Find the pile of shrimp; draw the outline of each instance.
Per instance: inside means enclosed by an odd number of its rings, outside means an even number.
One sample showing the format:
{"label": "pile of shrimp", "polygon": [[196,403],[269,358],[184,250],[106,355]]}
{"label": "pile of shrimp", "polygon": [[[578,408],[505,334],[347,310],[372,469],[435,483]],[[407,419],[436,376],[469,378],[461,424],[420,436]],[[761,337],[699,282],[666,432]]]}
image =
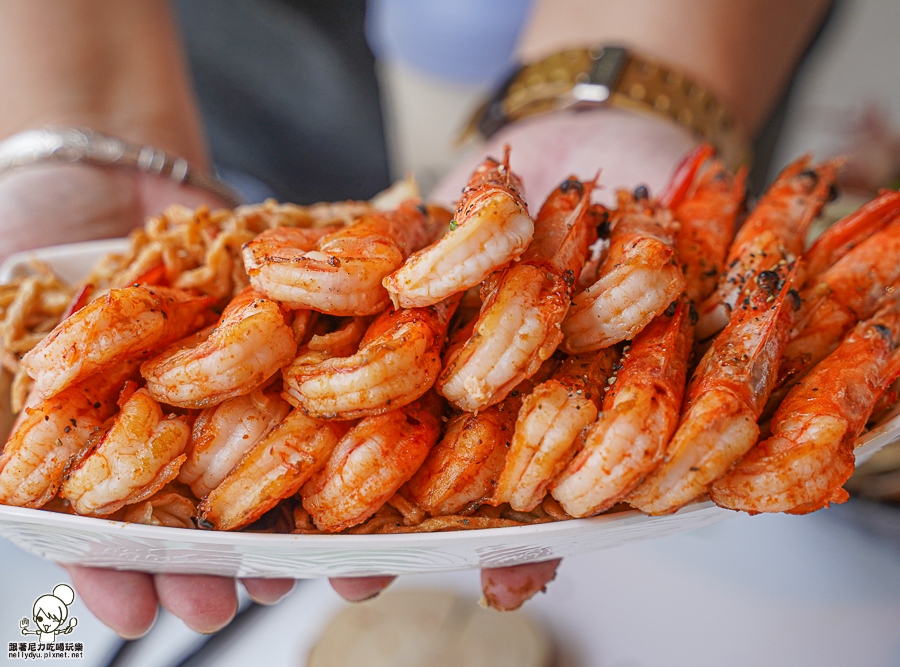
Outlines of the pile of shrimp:
{"label": "pile of shrimp", "polygon": [[643,187],[619,194],[615,210],[591,202],[598,180],[567,176],[532,217],[508,154],[476,168],[454,212],[424,203],[409,183],[371,201],[299,206],[270,203],[228,211],[169,209],[132,235],[128,253],[102,260],[82,284],[68,289],[43,268],[2,291],[4,363],[16,375],[18,418],[0,457],[0,503],[133,522],[201,529],[312,533],[399,533],[500,527],[569,519],[632,507],[651,515],[666,515],[702,498],[745,512],[810,512],[847,499],[843,486],[854,470],[853,446],[869,420],[895,401],[900,354],[900,192],[887,191],[807,244],[810,225],[835,195],[836,160],[814,166],[807,155],[788,165],[750,211],[744,199],[745,170],[732,174],[705,144],[690,152],[658,198]]}

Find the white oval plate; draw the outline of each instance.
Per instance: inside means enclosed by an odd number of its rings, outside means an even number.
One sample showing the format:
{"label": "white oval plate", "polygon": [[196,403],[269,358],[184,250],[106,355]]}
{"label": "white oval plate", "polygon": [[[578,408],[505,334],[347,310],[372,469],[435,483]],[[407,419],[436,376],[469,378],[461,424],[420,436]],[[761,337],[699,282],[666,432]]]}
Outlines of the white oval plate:
{"label": "white oval plate", "polygon": [[[445,571],[481,567],[501,567],[575,555],[638,540],[690,530],[733,515],[708,501],[694,503],[669,516],[648,517],[632,509],[591,518],[518,527],[422,534],[372,535],[290,535],[222,532],[156,527],[0,505],[0,535],[28,552],[58,562],[153,572],[196,573],[228,576],[309,578],[331,576],[363,576]],[[76,280],[99,256],[124,249],[126,241],[120,240],[58,246],[12,256],[0,269],[0,281],[7,281],[33,257],[46,261],[67,279]],[[857,452],[858,463],[900,437],[900,417],[891,415],[884,423],[861,438]]]}

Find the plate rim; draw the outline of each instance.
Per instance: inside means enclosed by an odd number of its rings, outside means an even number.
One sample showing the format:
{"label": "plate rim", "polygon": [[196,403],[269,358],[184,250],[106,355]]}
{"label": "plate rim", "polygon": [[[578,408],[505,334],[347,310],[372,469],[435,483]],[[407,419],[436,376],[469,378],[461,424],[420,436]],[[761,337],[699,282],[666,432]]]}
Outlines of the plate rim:
{"label": "plate rim", "polygon": [[[537,548],[549,541],[628,526],[664,525],[692,515],[706,517],[708,523],[737,516],[737,512],[716,506],[710,499],[693,501],[672,515],[648,516],[635,509],[625,509],[592,517],[517,526],[467,530],[390,534],[377,533],[362,535],[270,533],[192,529],[151,525],[55,512],[42,509],[0,505],[0,526],[8,526],[10,532],[27,525],[56,534],[60,531],[109,537],[118,536],[143,542],[151,542],[164,549],[222,548],[224,552],[252,558],[266,551],[287,548],[297,549],[298,557],[303,555],[303,549],[341,551],[358,556],[368,551],[387,552],[415,550],[465,550],[475,558],[482,549],[522,545],[529,542]],[[94,255],[127,250],[128,239],[119,238],[63,244],[21,252],[10,256],[0,267],[0,281],[8,281],[19,267],[34,259],[51,262],[55,259],[70,259],[77,255]],[[893,438],[890,433],[900,432],[900,403],[886,420],[859,438],[855,452],[858,465]],[[121,564],[126,569],[141,569],[141,563],[132,562]],[[674,531],[659,530],[659,536],[682,530],[673,524]],[[638,539],[654,537],[652,529]],[[0,527],[0,535],[9,538],[8,532]]]}
{"label": "plate rim", "polygon": [[648,524],[667,520],[675,516],[683,517],[700,512],[708,514],[736,515],[733,511],[719,507],[709,500],[694,501],[672,515],[648,516],[633,508],[591,517],[514,526],[466,530],[440,531],[424,533],[376,533],[360,535],[271,533],[236,531],[220,531],[159,526],[69,514],[40,509],[0,505],[0,520],[9,519],[34,525],[75,529],[106,534],[123,534],[133,538],[158,540],[162,542],[192,542],[242,547],[265,547],[310,542],[302,546],[335,546],[334,541],[352,551],[365,550],[370,543],[377,543],[380,550],[386,549],[385,542],[396,543],[398,549],[416,546],[427,536],[429,543],[443,542],[450,546],[471,541],[476,537],[487,541],[507,535],[514,530],[517,537],[525,538],[529,535],[558,536],[580,532],[586,527],[594,528],[606,524]]}

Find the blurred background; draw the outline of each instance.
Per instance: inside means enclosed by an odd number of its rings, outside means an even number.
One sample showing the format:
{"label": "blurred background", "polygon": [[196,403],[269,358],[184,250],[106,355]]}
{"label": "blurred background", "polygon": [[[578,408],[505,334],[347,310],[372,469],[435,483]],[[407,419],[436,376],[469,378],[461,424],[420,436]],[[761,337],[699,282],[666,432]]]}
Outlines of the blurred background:
{"label": "blurred background", "polygon": [[[304,665],[334,619],[343,618],[343,644],[354,645],[374,664],[376,652],[389,650],[363,627],[384,618],[409,636],[423,636],[416,624],[416,606],[462,610],[466,623],[438,614],[433,629],[438,646],[473,641],[473,654],[494,664],[625,667],[788,664],[793,665],[900,665],[900,520],[890,502],[898,499],[895,451],[885,451],[853,482],[859,495],[847,504],[804,517],[743,515],[691,532],[565,560],[554,583],[519,612],[501,615],[474,606],[480,590],[477,572],[402,577],[384,598],[354,607],[342,601],[324,581],[301,581],[289,598],[273,609],[245,603],[236,622],[213,637],[198,636],[164,611],[148,637],[126,644],[96,621],[77,598],[70,613],[79,619],[77,638],[86,648],[82,666],[121,665]],[[456,25],[435,6],[417,17],[417,3],[387,0],[364,3],[307,2],[299,16],[273,1],[179,0],[178,6],[217,165],[222,173],[252,200],[271,196],[299,202],[368,197],[411,171],[427,192],[460,156],[454,141],[475,105],[510,69],[517,35],[527,17],[529,2],[509,0],[459,0],[481,31]],[[771,161],[770,174],[801,153],[811,151],[818,160],[842,153],[853,158],[844,176],[845,207],[898,180],[900,173],[900,87],[893,71],[900,54],[895,32],[900,22],[900,4],[889,0],[842,0],[798,75]],[[27,615],[33,600],[67,578],[62,570],[1,541],[0,640],[18,641],[18,620]],[[240,56],[261,34],[270,62],[248,61]],[[329,118],[307,127],[301,119],[320,113],[309,99],[328,99]],[[248,85],[263,87],[262,94],[286,104],[254,105]],[[316,42],[317,48],[299,57],[290,46],[298,38]],[[317,154],[337,153],[332,173],[318,169]],[[440,656],[428,660],[386,661],[382,664],[442,664]],[[473,624],[489,624],[492,633],[459,634]],[[337,143],[322,133],[323,121],[339,129]],[[362,619],[339,616],[352,608],[372,615]],[[395,597],[400,594],[428,593],[432,598]],[[220,56],[223,32],[230,56]],[[524,657],[515,651],[532,646]]]}

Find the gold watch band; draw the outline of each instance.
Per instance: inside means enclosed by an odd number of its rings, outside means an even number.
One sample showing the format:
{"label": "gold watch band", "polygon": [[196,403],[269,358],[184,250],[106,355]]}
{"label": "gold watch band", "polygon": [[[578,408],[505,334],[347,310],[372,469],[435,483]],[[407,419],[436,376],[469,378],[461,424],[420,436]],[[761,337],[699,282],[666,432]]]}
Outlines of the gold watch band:
{"label": "gold watch band", "polygon": [[736,121],[723,104],[706,87],[674,69],[621,47],[608,46],[566,50],[520,68],[505,82],[496,95],[477,111],[467,131],[476,130],[488,138],[505,125],[518,120],[554,110],[605,105],[647,112],[667,118],[689,129],[699,138],[712,144],[729,167],[734,169],[750,160],[751,154],[748,140]]}

